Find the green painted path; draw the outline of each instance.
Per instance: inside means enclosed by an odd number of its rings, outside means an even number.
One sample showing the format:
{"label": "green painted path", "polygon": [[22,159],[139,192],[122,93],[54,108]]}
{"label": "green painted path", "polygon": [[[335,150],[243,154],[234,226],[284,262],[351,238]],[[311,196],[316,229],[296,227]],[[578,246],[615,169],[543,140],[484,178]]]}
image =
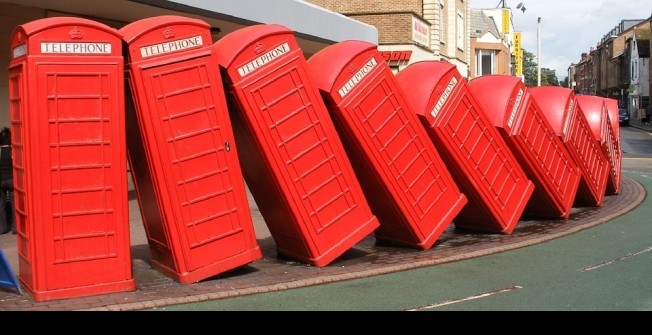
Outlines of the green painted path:
{"label": "green painted path", "polygon": [[[179,311],[394,311],[627,311],[651,311],[652,306],[652,200],[648,197],[633,211],[597,226],[544,243],[478,258],[367,278],[268,293],[190,304],[170,306],[154,310]],[[622,172],[627,176],[641,183],[645,189],[652,189],[652,174],[637,172]]]}

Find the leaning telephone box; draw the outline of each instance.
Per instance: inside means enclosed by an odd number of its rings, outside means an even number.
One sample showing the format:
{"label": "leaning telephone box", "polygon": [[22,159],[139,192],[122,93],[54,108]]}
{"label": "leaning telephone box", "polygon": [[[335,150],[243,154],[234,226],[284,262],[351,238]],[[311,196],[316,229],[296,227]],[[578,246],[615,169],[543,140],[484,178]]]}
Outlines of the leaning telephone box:
{"label": "leaning telephone box", "polygon": [[611,98],[604,98],[605,103],[608,113],[611,126],[614,132],[616,141],[620,144],[620,128],[619,117],[620,119],[619,111],[618,100]]}
{"label": "leaning telephone box", "polygon": [[581,206],[600,206],[604,198],[609,170],[609,165],[606,157],[600,146],[595,140],[585,116],[578,110],[575,95],[571,89],[554,86],[542,86],[528,88],[531,95],[541,109],[556,135],[561,139],[580,171],[581,178],[575,198],[574,205]]}
{"label": "leaning telephone box", "polygon": [[466,198],[460,191],[417,117],[405,100],[392,72],[375,45],[367,42],[350,40],[334,44],[321,50],[308,60],[308,66],[314,82],[321,92],[362,186],[372,210],[379,219],[381,225],[375,232],[376,240],[422,249],[429,249],[466,204]]}
{"label": "leaning telephone box", "polygon": [[528,176],[535,186],[534,193],[526,208],[526,212],[539,217],[560,218],[569,218],[580,179],[579,169],[562,142],[555,134],[541,109],[532,98],[527,88],[519,77],[504,75],[484,75],[471,80],[468,85],[470,90],[490,120],[497,129]]}
{"label": "leaning telephone box", "polygon": [[11,60],[9,68],[9,117],[12,133],[16,225],[18,234],[19,280],[37,301],[49,300],[136,290],[131,268],[129,228],[124,108],[124,68],[120,37],[114,29],[91,20],[68,17],[58,17],[35,20],[15,27],[10,40]]}
{"label": "leaning telephone box", "polygon": [[511,234],[518,222],[533,192],[533,185],[499,133],[487,117],[469,90],[467,82],[459,73],[454,65],[447,62],[435,61],[421,61],[408,66],[397,74],[396,78],[408,101],[414,109],[455,179],[458,185],[469,201],[454,222],[455,226],[505,234]]}
{"label": "leaning telephone box", "polygon": [[262,257],[256,238],[221,80],[216,60],[212,54],[212,43],[209,25],[203,21],[177,16],[161,16],[138,20],[119,30],[127,46],[127,78],[128,84],[127,133],[130,164],[154,268],[183,284],[196,282],[249,263]]}
{"label": "leaning telephone box", "polygon": [[612,147],[609,152],[614,155],[614,163],[613,176],[610,180],[610,182],[607,186],[607,194],[612,195],[620,194],[620,190],[622,175],[622,151],[620,137],[620,127],[619,120],[620,118],[619,113],[618,102],[616,99],[608,98],[604,98],[606,108],[607,108],[609,123],[613,132],[613,140]]}
{"label": "leaning telephone box", "polygon": [[595,140],[598,142],[606,157],[610,167],[607,182],[605,195],[615,195],[619,189],[621,170],[621,155],[615,135],[615,131],[613,130],[604,98],[598,96],[576,95],[579,110],[583,113],[587,120],[594,136]]}
{"label": "leaning telephone box", "polygon": [[232,114],[244,172],[248,185],[275,242],[279,254],[317,266],[326,266],[378,228],[379,222],[372,213],[331,119],[317,89],[309,78],[306,61],[291,30],[283,26],[261,24],[240,29],[225,36],[214,44],[214,51],[218,58],[225,81],[227,96]]}

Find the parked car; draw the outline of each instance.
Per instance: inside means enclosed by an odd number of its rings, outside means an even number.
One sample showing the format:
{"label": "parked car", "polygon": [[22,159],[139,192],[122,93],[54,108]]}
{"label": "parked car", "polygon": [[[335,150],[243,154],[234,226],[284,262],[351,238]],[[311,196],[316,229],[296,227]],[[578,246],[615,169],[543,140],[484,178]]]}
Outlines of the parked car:
{"label": "parked car", "polygon": [[619,108],[619,122],[620,126],[629,126],[630,115],[629,114],[628,110],[625,108]]}

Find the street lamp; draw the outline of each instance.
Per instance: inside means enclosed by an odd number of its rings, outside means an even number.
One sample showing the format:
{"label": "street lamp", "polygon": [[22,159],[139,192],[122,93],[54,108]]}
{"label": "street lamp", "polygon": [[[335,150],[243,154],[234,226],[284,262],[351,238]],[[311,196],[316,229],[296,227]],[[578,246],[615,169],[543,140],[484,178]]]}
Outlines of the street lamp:
{"label": "street lamp", "polygon": [[541,86],[541,50],[540,52],[541,46],[541,38],[540,27],[541,17],[538,17],[537,34],[537,86]]}

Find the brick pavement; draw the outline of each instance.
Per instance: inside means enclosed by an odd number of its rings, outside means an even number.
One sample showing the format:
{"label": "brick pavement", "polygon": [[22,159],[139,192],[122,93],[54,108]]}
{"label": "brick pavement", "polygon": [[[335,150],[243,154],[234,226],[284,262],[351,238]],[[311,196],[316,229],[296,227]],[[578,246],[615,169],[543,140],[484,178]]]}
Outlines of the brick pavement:
{"label": "brick pavement", "polygon": [[[582,230],[608,221],[632,210],[644,200],[646,192],[639,183],[623,175],[620,195],[606,196],[601,207],[574,208],[568,220],[541,220],[523,217],[511,235],[479,233],[460,231],[451,224],[430,250],[421,250],[377,244],[373,236],[369,236],[326,267],[316,267],[280,257],[276,252],[274,241],[267,230],[255,204],[250,197],[250,206],[258,240],[264,257],[247,265],[200,282],[187,285],[180,284],[165,276],[150,266],[149,250],[138,213],[138,206],[134,196],[130,196],[130,221],[133,275],[137,286],[136,291],[115,293],[42,302],[35,302],[27,291],[20,295],[13,292],[0,290],[0,311],[56,311],[79,310],[110,311],[136,310],[169,305],[218,299],[294,288],[378,275],[461,260],[514,249],[543,242]],[[0,237],[0,244],[17,276],[17,260],[15,248],[15,236],[6,233]]]}

